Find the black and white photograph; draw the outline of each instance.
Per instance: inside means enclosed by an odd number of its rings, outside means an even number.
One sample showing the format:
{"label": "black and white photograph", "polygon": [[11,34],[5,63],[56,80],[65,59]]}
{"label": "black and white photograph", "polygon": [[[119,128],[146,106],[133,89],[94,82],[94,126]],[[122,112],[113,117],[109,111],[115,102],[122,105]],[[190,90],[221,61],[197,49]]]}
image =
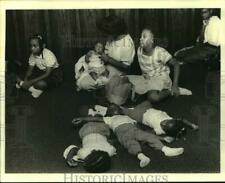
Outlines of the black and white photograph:
{"label": "black and white photograph", "polygon": [[[1,139],[4,161],[4,166],[0,173],[11,174],[63,174],[61,181],[68,182],[88,181],[84,174],[96,175],[101,174],[161,174],[157,177],[152,176],[147,179],[151,182],[170,181],[166,175],[171,173],[192,174],[222,174],[221,164],[222,134],[221,101],[223,97],[221,92],[222,74],[221,69],[223,37],[222,7],[209,7],[201,6],[195,7],[153,8],[150,2],[147,6],[128,8],[112,8],[108,4],[107,8],[77,8],[73,6],[65,8],[6,8],[4,12],[5,39],[0,42],[4,50],[4,57],[1,57],[1,80],[1,86],[1,101],[4,100],[4,108],[0,116],[5,119],[1,124],[1,130],[5,135]],[[140,180],[131,178],[130,181],[140,182]],[[82,179],[73,175],[83,175]],[[98,181],[106,182],[111,180],[102,181],[99,176]],[[96,182],[93,178],[89,181]],[[117,178],[121,181],[122,177]]]}

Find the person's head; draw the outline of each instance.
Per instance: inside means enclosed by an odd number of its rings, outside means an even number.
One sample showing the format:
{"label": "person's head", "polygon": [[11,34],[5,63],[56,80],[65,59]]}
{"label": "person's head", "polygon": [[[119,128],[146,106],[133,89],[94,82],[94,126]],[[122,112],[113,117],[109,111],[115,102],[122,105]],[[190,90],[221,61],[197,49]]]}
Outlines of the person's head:
{"label": "person's head", "polygon": [[205,9],[207,8],[201,10],[201,15],[203,20],[207,20],[212,16],[213,10],[211,9]]}
{"label": "person's head", "polygon": [[140,46],[141,48],[152,47],[154,42],[154,36],[151,30],[149,29],[144,29],[141,34],[140,41]]}
{"label": "person's head", "polygon": [[104,151],[98,150],[93,150],[84,160],[83,166],[86,171],[92,173],[100,173],[105,172],[110,169],[111,165],[111,159],[108,153]]}
{"label": "person's head", "polygon": [[119,17],[115,15],[110,15],[105,17],[104,17],[97,20],[96,23],[97,28],[103,33],[110,37],[112,37],[114,39],[118,37],[120,35],[127,34],[127,27],[125,22],[124,19]]}
{"label": "person's head", "polygon": [[94,47],[95,52],[98,54],[102,54],[104,49],[104,47],[102,43],[101,42],[97,42]]}
{"label": "person's head", "polygon": [[122,114],[122,110],[119,105],[117,105],[113,103],[111,103],[108,107],[107,109],[106,116],[108,116],[121,115]]}
{"label": "person's head", "polygon": [[92,62],[93,61],[99,60],[100,61],[99,55],[93,50],[89,51],[85,56],[85,62],[88,63]]}
{"label": "person's head", "polygon": [[186,134],[186,128],[182,120],[183,119],[169,119],[167,120],[162,121],[160,125],[163,130],[167,135],[172,137],[179,138]]}
{"label": "person's head", "polygon": [[40,55],[42,52],[45,46],[45,44],[42,36],[37,34],[30,37],[30,50],[33,55]]}

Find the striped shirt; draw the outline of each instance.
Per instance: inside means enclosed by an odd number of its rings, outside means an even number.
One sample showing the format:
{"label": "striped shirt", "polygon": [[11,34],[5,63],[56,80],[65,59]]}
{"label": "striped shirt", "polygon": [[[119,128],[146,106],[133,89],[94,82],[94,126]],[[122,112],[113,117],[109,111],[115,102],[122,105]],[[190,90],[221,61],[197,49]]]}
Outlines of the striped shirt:
{"label": "striped shirt", "polygon": [[142,74],[147,77],[159,76],[164,74],[168,74],[170,73],[170,69],[169,68],[166,64],[172,57],[170,53],[167,52],[164,48],[157,46],[156,46],[153,51],[152,55],[150,56],[144,55],[142,50],[143,49],[139,47],[137,52],[138,54],[138,59],[140,67],[142,71]]}

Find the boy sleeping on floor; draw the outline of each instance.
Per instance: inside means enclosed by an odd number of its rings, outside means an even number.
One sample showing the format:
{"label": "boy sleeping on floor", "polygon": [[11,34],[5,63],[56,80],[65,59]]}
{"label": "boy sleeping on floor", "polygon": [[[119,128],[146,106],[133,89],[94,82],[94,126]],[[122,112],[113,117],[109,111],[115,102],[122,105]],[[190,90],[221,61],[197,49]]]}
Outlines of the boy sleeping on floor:
{"label": "boy sleeping on floor", "polygon": [[103,122],[107,124],[108,124],[109,128],[112,129],[121,144],[122,145],[127,149],[129,153],[135,155],[140,161],[140,167],[144,167],[148,165],[150,161],[150,158],[145,155],[142,151],[141,147],[140,142],[145,142],[150,146],[157,150],[159,150],[163,152],[165,156],[171,157],[172,156],[177,156],[183,153],[184,149],[182,148],[171,148],[164,145],[161,141],[162,140],[168,141],[167,140],[167,139],[163,137],[154,135],[154,134],[145,131],[140,129],[134,125],[138,122],[126,115],[122,114],[121,109],[119,106],[112,104],[107,110],[106,117],[98,117],[94,116],[82,117],[73,119],[72,123],[76,126],[78,126],[84,123],[92,121],[99,122]]}

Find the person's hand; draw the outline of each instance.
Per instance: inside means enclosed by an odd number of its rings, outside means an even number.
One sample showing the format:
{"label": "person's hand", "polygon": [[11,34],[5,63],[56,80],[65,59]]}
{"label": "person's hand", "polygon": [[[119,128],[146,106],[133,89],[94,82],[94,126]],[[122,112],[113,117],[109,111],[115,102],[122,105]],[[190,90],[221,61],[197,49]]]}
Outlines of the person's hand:
{"label": "person's hand", "polygon": [[108,62],[110,57],[104,53],[100,56],[101,60],[103,60],[106,64]]}
{"label": "person's hand", "polygon": [[74,126],[78,126],[85,122],[82,118],[74,118],[72,121],[72,123]]}
{"label": "person's hand", "polygon": [[21,87],[26,90],[30,88],[29,87],[33,84],[32,83],[28,81],[24,81]]}
{"label": "person's hand", "polygon": [[199,129],[198,125],[194,124],[191,125],[193,130],[198,130]]}
{"label": "person's hand", "polygon": [[171,90],[171,94],[174,96],[179,96],[180,95],[179,88],[176,86],[172,86]]}
{"label": "person's hand", "polygon": [[165,142],[170,143],[171,143],[176,139],[173,137],[167,136],[165,137],[164,138]]}

